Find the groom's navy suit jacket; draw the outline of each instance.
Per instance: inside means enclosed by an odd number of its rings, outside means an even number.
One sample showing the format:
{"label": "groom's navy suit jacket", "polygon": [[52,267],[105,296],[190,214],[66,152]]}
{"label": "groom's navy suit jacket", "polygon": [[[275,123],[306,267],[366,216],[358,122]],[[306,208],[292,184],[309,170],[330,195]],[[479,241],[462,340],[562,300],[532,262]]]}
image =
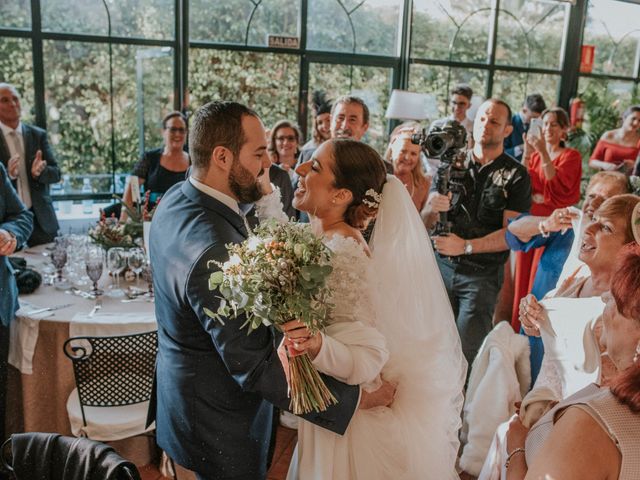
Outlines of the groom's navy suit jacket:
{"label": "groom's navy suit jacket", "polygon": [[[188,180],[174,186],[164,195],[152,222],[150,238],[150,250],[156,297],[155,306],[158,325],[159,348],[156,369],[156,419],[158,444],[179,464],[198,473],[202,478],[215,479],[259,480],[265,478],[273,404],[282,409],[288,409],[287,384],[276,350],[279,337],[271,328],[261,328],[249,334],[239,328],[244,319],[227,319],[223,324],[208,317],[204,312],[204,307],[216,312],[218,305],[217,293],[208,289],[208,276],[217,268],[210,260],[225,261],[228,257],[225,244],[242,242],[248,236],[242,218],[219,201],[197,190]],[[338,400],[337,404],[321,414],[308,414],[307,420],[340,434],[344,432],[357,406],[359,395],[359,387],[346,385],[328,377],[323,378]]]}

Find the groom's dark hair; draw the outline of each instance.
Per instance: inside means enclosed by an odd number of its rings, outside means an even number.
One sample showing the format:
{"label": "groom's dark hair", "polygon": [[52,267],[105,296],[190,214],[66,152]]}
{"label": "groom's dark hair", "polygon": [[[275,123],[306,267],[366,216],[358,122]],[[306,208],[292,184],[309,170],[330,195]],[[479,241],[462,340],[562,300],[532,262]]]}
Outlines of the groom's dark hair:
{"label": "groom's dark hair", "polygon": [[246,140],[242,124],[242,118],[247,115],[259,118],[256,112],[240,103],[227,101],[213,101],[202,106],[195,114],[192,120],[189,135],[189,147],[192,165],[196,169],[208,170],[211,156],[214,147],[222,146],[228,148],[234,156],[238,155]]}

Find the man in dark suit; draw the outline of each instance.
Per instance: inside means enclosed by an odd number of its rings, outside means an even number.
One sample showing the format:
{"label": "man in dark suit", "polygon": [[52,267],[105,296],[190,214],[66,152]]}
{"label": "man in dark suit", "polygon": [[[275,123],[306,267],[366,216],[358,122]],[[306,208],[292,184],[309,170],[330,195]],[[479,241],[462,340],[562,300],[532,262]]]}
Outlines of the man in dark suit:
{"label": "man in dark suit", "polygon": [[[242,242],[248,235],[246,223],[238,204],[250,204],[261,198],[262,192],[257,179],[268,165],[264,127],[255,112],[242,105],[231,102],[212,102],[199,109],[192,121],[189,141],[192,161],[191,176],[187,181],[177,184],[166,193],[153,219],[150,236],[150,253],[153,266],[159,341],[159,348],[156,370],[156,412],[157,442],[178,465],[192,471],[201,479],[261,480],[265,478],[270,434],[272,427],[273,405],[286,410],[289,406],[286,379],[276,351],[281,337],[271,328],[261,328],[249,334],[240,329],[243,319],[229,319],[223,323],[209,318],[203,309],[217,310],[219,299],[208,287],[208,278],[216,267],[212,260],[223,262],[228,258],[225,244]],[[311,413],[303,418],[342,435],[356,409],[389,404],[393,397],[393,387],[386,383],[379,391],[369,394],[354,386],[346,385],[326,376],[325,381],[339,402],[321,414]]]}
{"label": "man in dark suit", "polygon": [[54,208],[49,193],[49,185],[60,181],[61,173],[55,159],[53,151],[48,142],[46,130],[20,122],[21,114],[20,97],[15,87],[6,83],[0,83],[0,161],[6,168],[10,178],[22,201],[34,215],[34,229],[27,243],[31,246],[51,242],[57,234],[59,227]]}
{"label": "man in dark suit", "polygon": [[5,168],[0,164],[0,438],[5,439],[5,423],[7,368],[9,341],[9,326],[18,308],[18,292],[14,275],[8,257],[24,244],[31,233],[33,221],[33,215],[25,208],[11,184]]}

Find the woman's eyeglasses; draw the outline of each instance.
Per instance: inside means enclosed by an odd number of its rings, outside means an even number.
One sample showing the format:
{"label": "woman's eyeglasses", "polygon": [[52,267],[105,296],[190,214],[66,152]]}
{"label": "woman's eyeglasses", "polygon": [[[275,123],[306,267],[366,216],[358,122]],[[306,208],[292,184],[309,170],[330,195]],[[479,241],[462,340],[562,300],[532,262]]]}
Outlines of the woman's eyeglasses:
{"label": "woman's eyeglasses", "polygon": [[290,136],[278,136],[274,139],[278,142],[282,142],[287,141],[293,142],[296,141],[296,137],[292,135]]}
{"label": "woman's eyeglasses", "polygon": [[186,129],[185,128],[177,127],[165,127],[165,130],[172,134],[184,134],[186,133]]}

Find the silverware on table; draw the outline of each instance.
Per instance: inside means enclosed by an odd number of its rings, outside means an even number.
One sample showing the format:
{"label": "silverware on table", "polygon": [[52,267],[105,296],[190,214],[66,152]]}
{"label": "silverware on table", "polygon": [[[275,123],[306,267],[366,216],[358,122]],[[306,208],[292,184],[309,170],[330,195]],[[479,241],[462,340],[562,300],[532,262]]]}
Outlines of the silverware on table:
{"label": "silverware on table", "polygon": [[33,315],[50,311],[53,311],[65,308],[67,308],[73,305],[74,304],[60,304],[62,305],[57,305],[55,306],[42,308],[32,311],[28,312],[28,315]]}
{"label": "silverware on table", "polygon": [[88,318],[92,318],[102,307],[102,299],[101,297],[97,297],[96,300],[96,304],[88,315]]}
{"label": "silverware on table", "polygon": [[94,295],[89,292],[84,291],[77,288],[71,288],[70,290],[66,290],[65,293],[70,294],[72,294],[86,299],[90,299],[92,300],[96,298],[95,295]]}

